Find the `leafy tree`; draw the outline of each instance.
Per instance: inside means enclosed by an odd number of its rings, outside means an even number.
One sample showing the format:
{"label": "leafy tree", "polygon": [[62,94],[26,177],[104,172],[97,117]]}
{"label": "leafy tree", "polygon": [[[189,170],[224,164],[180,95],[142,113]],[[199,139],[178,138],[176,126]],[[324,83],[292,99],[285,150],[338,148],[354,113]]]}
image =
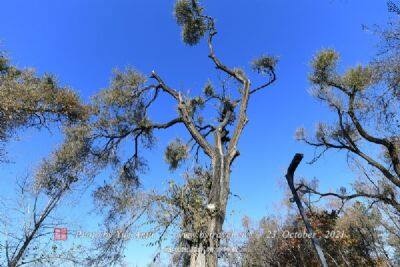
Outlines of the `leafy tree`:
{"label": "leafy tree", "polygon": [[[268,77],[266,83],[254,87],[244,70],[227,67],[217,56],[214,49],[214,39],[217,34],[214,18],[204,14],[204,10],[197,1],[180,0],[175,3],[175,15],[177,22],[182,28],[182,38],[187,45],[195,45],[206,35],[209,52],[209,57],[217,70],[223,73],[233,83],[234,89],[228,91],[225,85],[220,90],[211,82],[207,83],[201,95],[191,96],[170,86],[154,70],[148,78],[134,69],[115,72],[110,87],[104,90],[94,98],[94,113],[90,125],[93,144],[92,151],[96,158],[95,165],[100,166],[114,166],[117,170],[116,180],[100,187],[94,194],[101,208],[107,212],[105,227],[108,229],[129,232],[136,219],[145,213],[156,226],[154,230],[162,236],[174,222],[181,220],[182,230],[193,232],[196,237],[183,243],[199,253],[191,253],[190,259],[186,259],[191,266],[216,266],[220,241],[219,235],[222,231],[230,189],[230,180],[231,166],[239,155],[238,142],[248,121],[247,110],[251,96],[275,82],[275,69],[276,59],[269,56],[263,56],[253,62],[252,67],[255,72]],[[184,160],[195,160],[200,163],[200,159],[209,163],[200,171],[196,171],[182,188],[172,186],[172,191],[164,195],[139,192],[140,176],[147,168],[146,160],[141,157],[141,148],[153,148],[156,131],[167,129],[181,124],[191,139],[187,142],[180,138],[170,143],[166,150],[165,158],[171,170],[177,169]],[[162,94],[166,95],[176,103],[176,117],[166,122],[155,122],[149,118],[149,110],[153,107],[158,107],[157,100]],[[101,255],[92,259],[105,263],[116,262],[122,259],[121,250],[126,240],[121,240],[115,236],[98,246]],[[127,159],[120,154],[121,144],[129,140],[133,140],[133,154]],[[207,117],[200,114],[211,114],[204,109],[217,107],[216,116]],[[182,193],[190,207],[183,203],[183,199],[178,198],[177,192]],[[199,175],[207,186],[199,189]],[[153,212],[160,209],[164,212]]]}
{"label": "leafy tree", "polygon": [[[4,146],[21,129],[32,127],[39,129],[49,127],[50,123],[61,122],[66,130],[66,140],[60,149],[53,154],[52,158],[45,161],[37,173],[35,179],[30,175],[20,184],[15,203],[3,202],[5,208],[1,210],[2,223],[0,254],[2,259],[1,264],[12,266],[19,266],[27,264],[36,264],[48,262],[50,257],[54,263],[54,257],[61,254],[49,248],[47,253],[41,250],[43,238],[46,234],[46,227],[52,224],[49,222],[51,216],[70,187],[77,179],[78,170],[84,161],[82,161],[85,141],[82,134],[76,130],[80,128],[68,128],[86,120],[90,109],[82,103],[76,93],[66,87],[60,87],[52,75],[47,74],[41,77],[37,76],[33,69],[20,69],[12,65],[5,55],[0,54],[0,161],[5,161],[5,153]],[[9,218],[11,206],[19,211],[17,216]],[[69,252],[64,251],[62,255],[67,256]],[[21,227],[17,225],[22,222]],[[9,226],[15,224],[14,228]],[[47,198],[47,203],[43,204]]]}
{"label": "leafy tree", "polygon": [[[48,127],[50,122],[76,122],[84,118],[87,114],[86,108],[81,102],[76,93],[66,87],[60,87],[53,76],[49,74],[40,77],[36,75],[33,69],[20,69],[12,65],[3,52],[0,55],[0,145],[4,145],[12,136],[16,134],[17,130],[22,128],[31,127],[39,128]],[[4,146],[0,152],[2,154],[1,161],[4,161]]]}
{"label": "leafy tree", "polygon": [[341,73],[337,70],[339,55],[336,51],[329,49],[322,51],[315,56],[311,63],[313,69],[309,78],[313,86],[312,93],[316,98],[326,104],[336,114],[337,120],[333,124],[319,123],[314,138],[309,138],[305,133],[305,129],[298,129],[297,138],[321,151],[315,159],[317,159],[329,150],[338,150],[345,151],[355,167],[360,170],[361,180],[355,184],[355,193],[350,195],[329,193],[324,194],[313,192],[323,196],[334,196],[346,200],[362,197],[380,201],[390,206],[400,214],[400,206],[398,195],[400,184],[400,177],[399,108],[399,47],[399,32],[398,17],[389,28],[380,32],[383,38],[382,50],[378,57],[365,66],[359,65]]}

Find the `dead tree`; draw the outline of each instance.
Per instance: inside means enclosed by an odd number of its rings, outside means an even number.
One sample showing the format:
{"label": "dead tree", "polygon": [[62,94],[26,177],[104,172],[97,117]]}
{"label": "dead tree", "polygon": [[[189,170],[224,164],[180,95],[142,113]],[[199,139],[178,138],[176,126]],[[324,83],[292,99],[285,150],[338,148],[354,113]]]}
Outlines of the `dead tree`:
{"label": "dead tree", "polygon": [[295,187],[294,180],[294,174],[298,166],[303,158],[303,154],[296,154],[292,160],[288,168],[286,176],[285,176],[289,187],[293,196],[293,200],[296,204],[300,214],[308,233],[311,238],[311,241],[319,260],[321,266],[326,267],[328,266],[322,248],[319,243],[318,239],[315,235],[311,225],[308,219],[303,207],[302,202],[298,194],[298,188]]}

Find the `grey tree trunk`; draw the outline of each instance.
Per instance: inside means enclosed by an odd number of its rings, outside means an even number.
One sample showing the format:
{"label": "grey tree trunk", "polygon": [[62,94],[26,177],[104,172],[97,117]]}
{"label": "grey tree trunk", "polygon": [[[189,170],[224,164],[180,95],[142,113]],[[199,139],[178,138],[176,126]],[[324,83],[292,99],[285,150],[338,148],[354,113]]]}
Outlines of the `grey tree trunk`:
{"label": "grey tree trunk", "polygon": [[229,193],[230,165],[230,160],[222,154],[212,159],[213,173],[212,184],[207,208],[209,215],[207,225],[207,232],[201,242],[193,248],[195,252],[192,253],[190,259],[190,267],[216,267],[218,263],[218,252],[220,245],[220,239],[222,232],[223,223],[225,219],[226,210]]}
{"label": "grey tree trunk", "polygon": [[321,246],[320,245],[318,240],[315,236],[311,225],[304,210],[302,203],[299,197],[296,189],[294,185],[294,173],[303,158],[303,154],[296,154],[293,159],[289,167],[286,175],[286,179],[293,196],[294,201],[298,208],[299,212],[306,227],[308,233],[311,237],[313,247],[317,254],[320,264],[324,267],[328,267],[328,265]]}

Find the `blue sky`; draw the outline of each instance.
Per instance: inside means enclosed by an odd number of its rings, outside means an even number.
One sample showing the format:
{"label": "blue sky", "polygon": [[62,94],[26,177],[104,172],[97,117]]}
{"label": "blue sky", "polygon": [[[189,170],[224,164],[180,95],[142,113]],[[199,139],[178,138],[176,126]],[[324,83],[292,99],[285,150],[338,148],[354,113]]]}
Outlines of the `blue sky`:
{"label": "blue sky", "polygon": [[[264,53],[276,55],[280,59],[277,70],[278,80],[275,85],[262,92],[251,100],[249,111],[250,122],[240,142],[241,155],[233,167],[231,191],[242,199],[231,199],[230,208],[236,212],[228,218],[227,226],[237,224],[243,214],[258,219],[267,214],[276,212],[283,195],[280,185],[286,168],[294,153],[303,151],[307,160],[313,156],[313,150],[294,140],[295,128],[302,126],[312,132],[316,122],[333,118],[327,109],[308,94],[309,61],[316,52],[323,48],[335,48],[342,56],[342,67],[367,62],[376,51],[376,37],[362,30],[361,25],[383,24],[387,18],[385,1],[368,0],[274,0],[227,0],[213,1],[203,1],[208,13],[216,18],[219,33],[215,41],[217,53],[227,65],[247,68],[251,60]],[[109,83],[112,69],[133,66],[145,74],[154,69],[167,81],[176,88],[198,92],[215,70],[207,57],[207,49],[204,43],[194,47],[185,46],[181,41],[180,32],[172,16],[173,1],[157,0],[117,0],[111,1],[101,0],[37,1],[10,0],[1,2],[0,49],[7,51],[14,63],[21,67],[35,67],[40,73],[47,72],[55,74],[63,84],[75,89],[85,101]],[[14,178],[31,169],[59,143],[62,138],[56,133],[30,131],[21,133],[19,142],[14,142],[8,147],[13,164],[1,166],[0,193],[11,194]],[[353,175],[347,170],[344,154],[332,152],[313,166],[303,164],[299,169],[299,176],[320,178],[322,188],[327,189],[351,182]],[[165,178],[180,175],[170,173],[164,163],[162,153],[164,145],[173,137],[181,134],[181,129],[176,129],[159,138],[159,145],[147,154],[152,168],[143,181],[146,188],[159,186]],[[151,250],[133,243],[129,250],[129,260],[141,266],[148,261]],[[173,111],[173,106],[166,102],[153,112],[155,117],[162,118]],[[91,207],[90,193],[82,198],[83,207]]]}

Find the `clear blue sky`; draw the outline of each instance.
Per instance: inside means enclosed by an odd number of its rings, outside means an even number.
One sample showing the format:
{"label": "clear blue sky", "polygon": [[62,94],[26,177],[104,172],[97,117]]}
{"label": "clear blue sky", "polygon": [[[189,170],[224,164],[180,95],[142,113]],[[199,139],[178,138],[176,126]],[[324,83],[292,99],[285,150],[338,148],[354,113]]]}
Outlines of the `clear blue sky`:
{"label": "clear blue sky", "polygon": [[[250,122],[240,142],[241,155],[233,168],[232,181],[232,192],[241,196],[242,200],[232,199],[229,208],[235,210],[234,215],[228,217],[227,226],[236,224],[244,214],[256,219],[270,213],[274,213],[283,196],[280,184],[285,170],[295,152],[304,152],[307,160],[313,156],[313,150],[293,140],[296,127],[303,126],[312,132],[317,121],[333,118],[326,108],[314,100],[308,93],[307,75],[310,70],[309,62],[315,52],[323,48],[334,48],[341,53],[344,67],[365,62],[375,53],[376,38],[362,29],[361,25],[383,24],[387,18],[385,1],[367,0],[258,0],[212,1],[203,1],[208,13],[216,18],[219,32],[215,45],[219,56],[230,66],[247,67],[251,60],[264,53],[276,55],[280,58],[277,83],[251,100],[249,111]],[[39,1],[10,0],[1,2],[0,48],[7,51],[13,62],[22,67],[35,67],[40,73],[50,72],[56,75],[62,83],[76,89],[85,101],[100,89],[108,85],[112,68],[130,65],[147,74],[154,69],[176,88],[196,92],[204,85],[214,68],[207,56],[207,49],[203,42],[197,47],[188,47],[181,42],[180,33],[172,14],[173,1],[157,0],[136,1],[132,0],[97,0]],[[1,166],[0,193],[11,194],[14,178],[32,168],[60,142],[60,137],[56,132],[52,134],[29,131],[20,135],[21,140],[9,146],[10,157],[16,163]],[[301,176],[319,178],[324,189],[335,188],[352,180],[354,176],[346,170],[344,154],[328,153],[326,157],[313,166],[302,165],[298,171]],[[160,144],[156,149],[148,153],[152,169],[143,181],[146,188],[157,186],[168,177],[172,177],[163,163],[162,149],[171,138],[181,133],[178,128],[159,138]],[[152,250],[132,243],[129,250],[129,259],[140,266],[147,262]],[[157,118],[173,111],[173,106],[164,105],[154,112]],[[88,208],[91,204],[90,193],[81,200]]]}

